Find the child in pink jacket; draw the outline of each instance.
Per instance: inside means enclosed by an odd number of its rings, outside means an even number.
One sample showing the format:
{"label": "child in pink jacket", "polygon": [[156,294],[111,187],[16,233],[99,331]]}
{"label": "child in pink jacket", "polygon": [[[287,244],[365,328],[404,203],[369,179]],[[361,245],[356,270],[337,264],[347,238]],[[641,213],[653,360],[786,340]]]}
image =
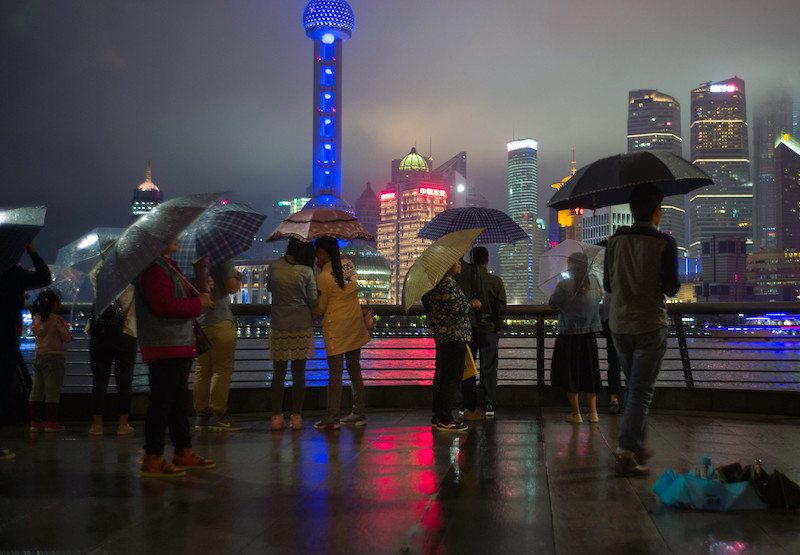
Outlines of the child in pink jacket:
{"label": "child in pink jacket", "polygon": [[31,420],[30,431],[58,432],[65,429],[58,421],[58,405],[65,372],[65,364],[66,342],[73,340],[65,322],[57,313],[61,307],[61,298],[56,289],[44,288],[33,305],[33,322],[31,328],[35,337],[34,381],[29,399]]}

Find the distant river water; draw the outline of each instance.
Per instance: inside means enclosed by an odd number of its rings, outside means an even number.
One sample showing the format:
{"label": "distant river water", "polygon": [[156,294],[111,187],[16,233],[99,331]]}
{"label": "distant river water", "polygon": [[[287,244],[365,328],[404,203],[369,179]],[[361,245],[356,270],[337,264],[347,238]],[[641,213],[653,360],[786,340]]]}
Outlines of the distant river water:
{"label": "distant river water", "polygon": [[[687,339],[695,387],[710,387],[734,389],[773,389],[800,390],[800,341],[784,340],[744,340],[700,337]],[[367,385],[430,384],[433,376],[435,348],[432,337],[416,336],[412,337],[375,337],[362,351],[362,369]],[[535,384],[537,377],[536,339],[532,337],[503,337],[500,342],[500,368],[498,374],[500,384]],[[233,387],[264,387],[272,380],[267,337],[240,337],[238,344]],[[92,386],[88,361],[88,339],[77,332],[67,355],[68,364],[65,388],[87,390]],[[658,385],[676,387],[685,387],[684,374],[676,340],[671,338]],[[311,386],[327,385],[327,365],[322,337],[316,340],[316,356],[307,363],[307,383]],[[545,340],[545,384],[550,382],[549,370],[554,338],[548,336]],[[138,364],[135,381],[136,389],[146,388],[146,366]],[[602,373],[605,381],[606,360],[605,339],[598,338]],[[32,343],[23,343],[23,354],[31,369],[34,353]]]}

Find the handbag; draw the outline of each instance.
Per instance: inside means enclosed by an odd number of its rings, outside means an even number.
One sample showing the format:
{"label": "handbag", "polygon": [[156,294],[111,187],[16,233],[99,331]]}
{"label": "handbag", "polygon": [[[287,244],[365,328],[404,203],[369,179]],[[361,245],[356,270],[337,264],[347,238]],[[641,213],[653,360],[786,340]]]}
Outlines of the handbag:
{"label": "handbag", "polygon": [[478,371],[472,354],[469,345],[467,345],[464,363],[464,367],[462,377],[462,381],[469,379],[477,375]]}
{"label": "handbag", "polygon": [[200,325],[198,325],[196,321],[194,323],[194,327],[196,344],[196,348],[198,355],[202,355],[208,352],[212,349],[212,344]]}
{"label": "handbag", "polygon": [[362,315],[366,329],[369,331],[373,330],[375,326],[375,321],[374,310],[371,308],[367,307],[362,309]]}

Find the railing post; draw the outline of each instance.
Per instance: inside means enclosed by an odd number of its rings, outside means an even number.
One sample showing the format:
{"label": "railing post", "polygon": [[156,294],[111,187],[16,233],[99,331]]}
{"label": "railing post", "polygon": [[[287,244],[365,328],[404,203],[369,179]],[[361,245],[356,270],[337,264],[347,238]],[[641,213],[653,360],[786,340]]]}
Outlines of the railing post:
{"label": "railing post", "polygon": [[693,377],[686,339],[682,322],[682,314],[677,312],[672,314],[678,346],[684,373],[685,383],[687,387],[694,387]]}
{"label": "railing post", "polygon": [[544,372],[545,374],[545,336],[544,315],[538,314],[536,318],[537,358],[537,384],[541,386],[545,385]]}

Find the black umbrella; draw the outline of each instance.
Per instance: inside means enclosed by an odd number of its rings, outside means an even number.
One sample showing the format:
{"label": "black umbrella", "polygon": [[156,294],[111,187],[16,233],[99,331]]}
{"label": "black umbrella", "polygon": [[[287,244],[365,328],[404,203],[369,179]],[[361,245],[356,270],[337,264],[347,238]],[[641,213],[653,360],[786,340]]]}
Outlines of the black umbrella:
{"label": "black umbrella", "polygon": [[639,152],[620,154],[598,160],[578,170],[548,202],[548,206],[558,210],[564,210],[576,208],[592,209],[628,203],[631,191],[639,184],[649,182],[653,183],[660,188],[665,197],[684,194],[701,187],[713,184],[713,180],[701,170],[681,157],[668,152],[639,151]]}

